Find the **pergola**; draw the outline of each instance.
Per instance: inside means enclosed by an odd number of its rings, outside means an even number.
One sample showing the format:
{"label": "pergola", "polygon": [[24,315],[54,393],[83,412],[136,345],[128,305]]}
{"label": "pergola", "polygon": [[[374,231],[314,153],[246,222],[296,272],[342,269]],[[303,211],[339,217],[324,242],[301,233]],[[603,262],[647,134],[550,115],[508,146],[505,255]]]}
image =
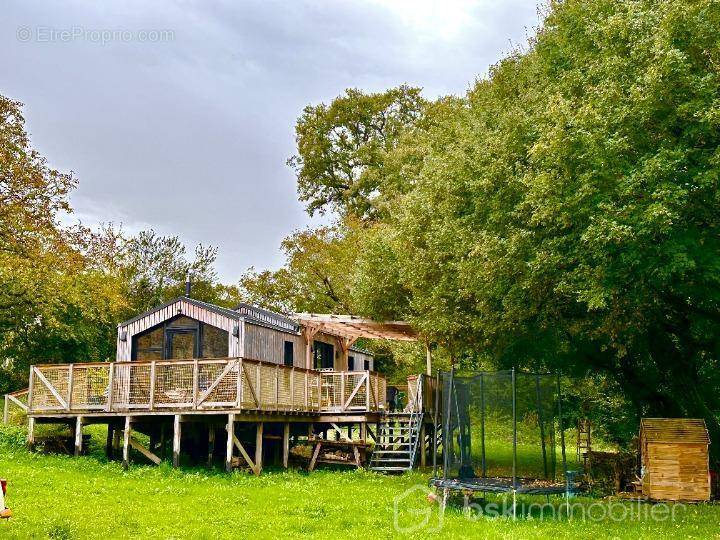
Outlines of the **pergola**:
{"label": "pergola", "polygon": [[[319,332],[325,332],[337,336],[343,358],[344,365],[348,366],[348,350],[359,338],[392,340],[399,341],[420,341],[419,333],[406,321],[375,321],[370,319],[349,315],[302,313],[297,313],[292,316],[302,326],[306,344],[306,364],[309,369],[312,365],[312,344],[314,336]],[[426,368],[427,374],[431,374],[431,354],[429,346],[426,346]]]}

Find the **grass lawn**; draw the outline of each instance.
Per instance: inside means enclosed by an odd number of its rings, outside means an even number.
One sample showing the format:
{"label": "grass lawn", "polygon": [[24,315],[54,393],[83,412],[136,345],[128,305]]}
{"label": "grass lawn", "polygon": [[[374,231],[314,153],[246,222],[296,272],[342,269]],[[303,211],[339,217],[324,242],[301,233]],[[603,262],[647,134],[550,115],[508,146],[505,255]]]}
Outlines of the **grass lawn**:
{"label": "grass lawn", "polygon": [[[720,505],[695,505],[678,508],[675,520],[653,521],[649,515],[650,505],[624,504],[631,517],[624,521],[582,519],[578,508],[574,519],[544,519],[521,517],[515,521],[506,517],[466,517],[459,508],[448,507],[439,533],[428,529],[439,525],[438,505],[428,505],[425,488],[429,474],[415,473],[394,478],[361,471],[285,471],[269,469],[259,478],[240,471],[231,474],[199,468],[173,469],[165,464],[159,467],[139,464],[139,457],[126,473],[117,462],[107,462],[100,451],[104,429],[94,428],[90,455],[78,458],[30,453],[22,447],[23,429],[3,426],[0,430],[0,476],[9,479],[8,505],[15,515],[8,523],[0,523],[0,538],[339,538],[441,537],[528,538],[720,538]],[[397,533],[394,524],[395,499],[414,486],[419,486],[398,504],[398,524],[404,528],[428,518],[428,527],[408,533]],[[593,499],[575,499],[587,507]],[[524,503],[545,501],[541,499],[523,498]],[[602,513],[596,508],[595,519]]]}

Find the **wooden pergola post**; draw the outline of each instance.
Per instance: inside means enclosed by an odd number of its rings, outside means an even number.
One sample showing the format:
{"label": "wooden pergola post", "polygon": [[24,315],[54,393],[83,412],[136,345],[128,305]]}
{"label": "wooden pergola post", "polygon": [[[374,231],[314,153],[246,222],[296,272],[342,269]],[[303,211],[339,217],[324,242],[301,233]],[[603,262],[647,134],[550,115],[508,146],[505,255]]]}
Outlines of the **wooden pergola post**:
{"label": "wooden pergola post", "polygon": [[430,345],[429,341],[425,343],[426,347],[426,374],[429,376],[433,375],[432,374],[432,354]]}
{"label": "wooden pergola post", "polygon": [[357,341],[358,337],[345,337],[337,336],[337,340],[341,353],[341,360],[339,368],[337,371],[350,371],[349,362],[349,350],[352,345]]}
{"label": "wooden pergola post", "polygon": [[305,369],[312,369],[313,367],[312,347],[314,338],[316,334],[320,331],[320,327],[310,326],[305,326],[303,330],[303,336],[305,340],[306,344],[306,354]]}
{"label": "wooden pergola post", "polygon": [[226,425],[227,433],[226,454],[225,467],[227,472],[231,472],[232,470],[233,444],[234,430],[235,413],[229,413],[228,416],[227,427]]}
{"label": "wooden pergola post", "polygon": [[181,415],[174,415],[173,434],[173,467],[179,467],[180,461],[181,439]]}

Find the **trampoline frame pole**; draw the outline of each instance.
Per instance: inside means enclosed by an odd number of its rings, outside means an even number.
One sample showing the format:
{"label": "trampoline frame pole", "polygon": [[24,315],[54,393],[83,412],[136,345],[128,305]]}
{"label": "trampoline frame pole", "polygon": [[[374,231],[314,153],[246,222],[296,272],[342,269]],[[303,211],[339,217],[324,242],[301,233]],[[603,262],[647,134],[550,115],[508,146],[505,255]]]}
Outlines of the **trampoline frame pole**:
{"label": "trampoline frame pole", "polygon": [[481,452],[482,474],[483,478],[486,477],[486,458],[485,435],[485,409],[484,386],[484,374],[482,371],[480,374],[480,384],[481,406]]}
{"label": "trampoline frame pole", "polygon": [[513,450],[512,473],[512,480],[513,490],[516,490],[517,480],[517,422],[516,399],[516,377],[515,368],[513,367],[511,371],[512,391],[512,406],[513,428]]}
{"label": "trampoline frame pole", "polygon": [[451,408],[452,390],[454,379],[454,366],[451,367],[448,386],[448,394],[446,402],[447,406],[446,410],[444,411],[445,419],[445,425],[443,431],[443,479],[447,480],[447,474],[449,454],[449,446],[448,441],[450,441],[450,414]]}
{"label": "trampoline frame pole", "polygon": [[563,418],[561,400],[562,402],[561,380],[560,371],[557,374],[557,390],[558,412],[558,418],[561,440],[561,447],[563,471],[563,477],[565,485],[568,517],[570,517],[569,498],[569,486],[567,470],[567,466],[565,442]]}
{"label": "trampoline frame pole", "polygon": [[437,472],[438,436],[437,432],[440,401],[441,379],[439,369],[436,374],[435,398],[434,409],[433,427],[432,431],[433,435],[433,477],[437,477]]}

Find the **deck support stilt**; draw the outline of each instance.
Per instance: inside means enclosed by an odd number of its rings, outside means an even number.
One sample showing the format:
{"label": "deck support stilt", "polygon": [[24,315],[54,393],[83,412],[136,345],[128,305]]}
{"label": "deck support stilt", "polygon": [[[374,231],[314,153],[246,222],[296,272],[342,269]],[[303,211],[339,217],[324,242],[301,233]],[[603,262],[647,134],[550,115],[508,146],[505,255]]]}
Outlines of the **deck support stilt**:
{"label": "deck support stilt", "polygon": [[256,431],[256,438],[255,461],[255,474],[259,476],[262,470],[263,462],[263,437],[264,423],[258,421]]}
{"label": "deck support stilt", "polygon": [[290,424],[286,422],[283,427],[283,467],[288,469],[289,455],[289,448],[290,428]]}
{"label": "deck support stilt", "polygon": [[359,429],[360,433],[360,439],[364,442],[366,442],[367,438],[367,424],[366,422],[362,422]]}
{"label": "deck support stilt", "polygon": [[208,459],[207,466],[211,468],[213,465],[213,457],[215,445],[215,426],[212,424],[209,425],[208,440]]}
{"label": "deck support stilt", "polygon": [[81,455],[82,449],[82,434],[83,416],[77,416],[76,418],[75,433],[74,456],[77,457]]}
{"label": "deck support stilt", "polygon": [[180,415],[174,415],[173,430],[173,458],[172,463],[175,468],[179,467],[180,461],[181,435],[181,428]]}
{"label": "deck support stilt", "polygon": [[312,422],[310,422],[308,426],[308,439],[312,439],[314,435],[314,423]]}
{"label": "deck support stilt", "polygon": [[126,415],[125,420],[125,427],[123,435],[123,459],[122,464],[124,469],[127,470],[129,466],[129,446],[131,426],[131,417]]}
{"label": "deck support stilt", "polygon": [[113,458],[113,439],[115,428],[114,430],[114,425],[112,422],[108,422],[107,428],[106,445],[105,450],[108,461],[111,461]]}
{"label": "deck support stilt", "polygon": [[32,449],[33,446],[35,441],[34,436],[35,417],[28,417],[28,428],[27,441],[27,445]]}
{"label": "deck support stilt", "polygon": [[167,446],[166,427],[164,423],[160,425],[160,443],[159,441],[160,448],[159,453],[160,451],[160,457],[163,459],[167,456]]}
{"label": "deck support stilt", "polygon": [[420,454],[420,466],[425,469],[426,466],[427,449],[426,444],[426,427],[424,421],[421,425],[420,434],[419,448]]}
{"label": "deck support stilt", "polygon": [[232,471],[233,443],[234,431],[234,426],[235,414],[233,413],[228,414],[227,431],[227,436],[226,455],[225,466],[227,473]]}
{"label": "deck support stilt", "polygon": [[120,441],[122,433],[122,429],[120,425],[114,426],[113,435],[113,442],[112,459],[117,460],[120,456]]}

